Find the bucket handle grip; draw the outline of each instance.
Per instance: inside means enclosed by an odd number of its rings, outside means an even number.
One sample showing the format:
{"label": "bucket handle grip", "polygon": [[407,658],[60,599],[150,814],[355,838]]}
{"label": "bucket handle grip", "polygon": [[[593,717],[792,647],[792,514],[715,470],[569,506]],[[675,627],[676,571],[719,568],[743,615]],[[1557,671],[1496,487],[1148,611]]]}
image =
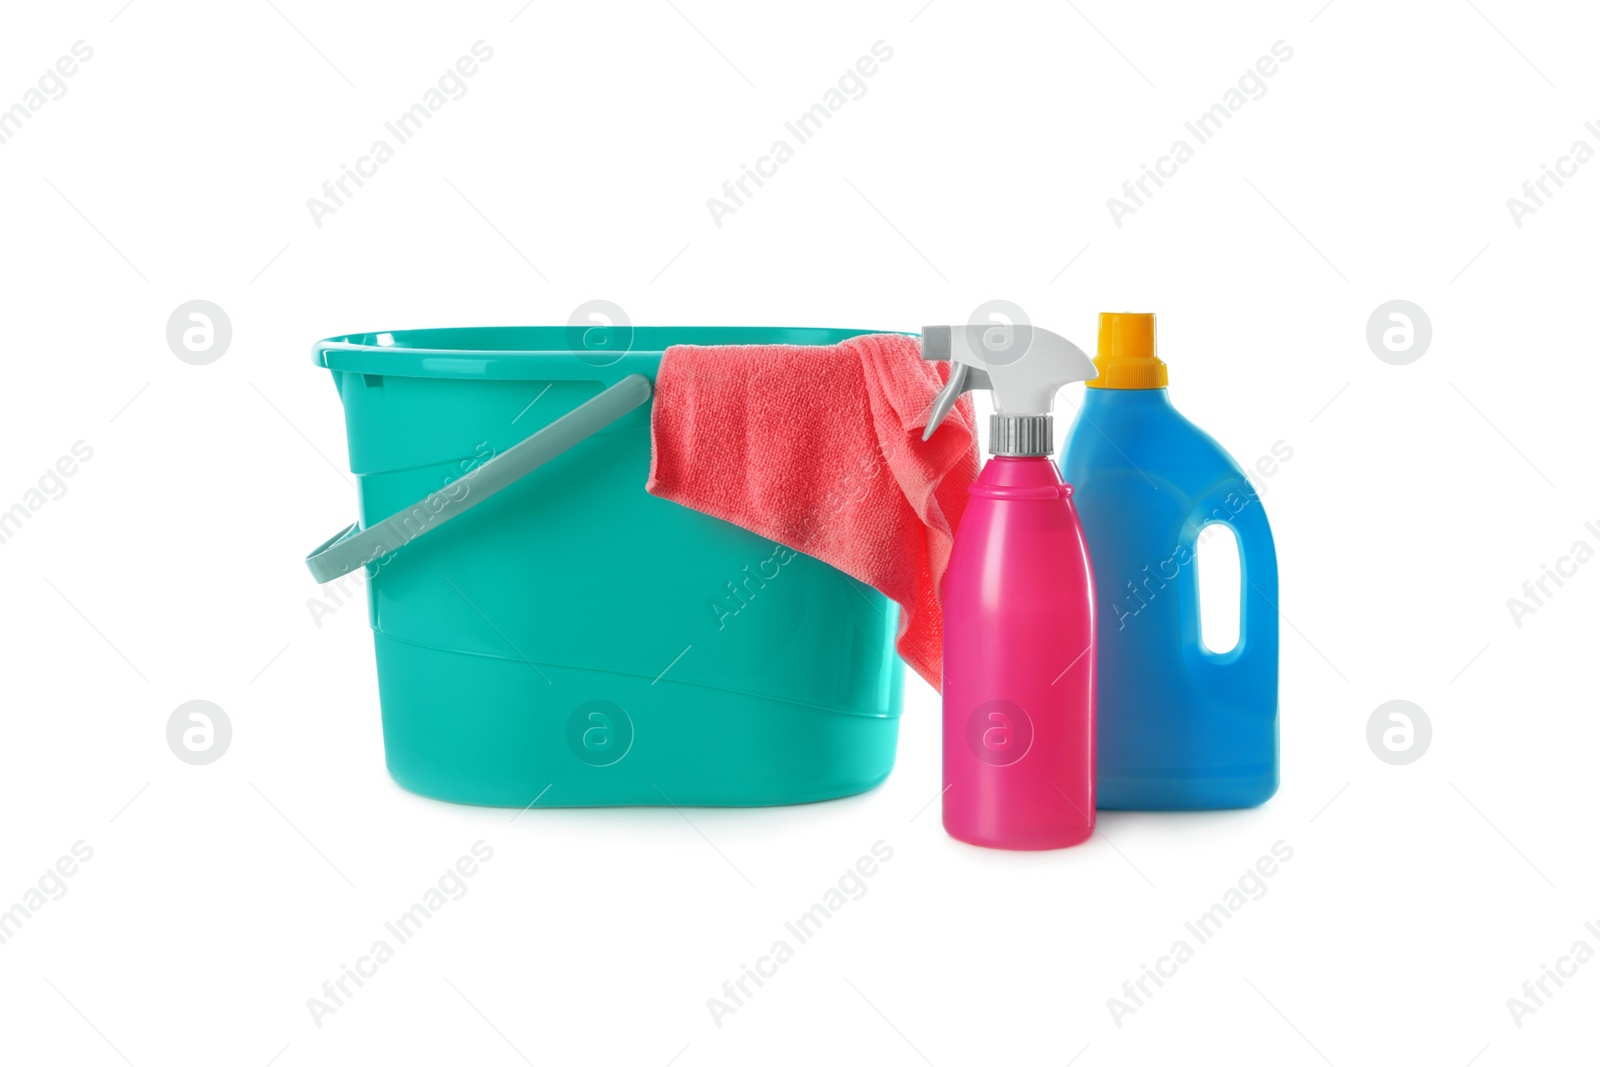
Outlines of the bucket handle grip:
{"label": "bucket handle grip", "polygon": [[[653,388],[647,377],[635,373],[602,390],[599,394],[424,499],[364,529],[354,522],[313,550],[306,558],[308,569],[319,584],[328,582],[381,559],[506,488],[651,399]],[[464,484],[466,492],[451,491]]]}

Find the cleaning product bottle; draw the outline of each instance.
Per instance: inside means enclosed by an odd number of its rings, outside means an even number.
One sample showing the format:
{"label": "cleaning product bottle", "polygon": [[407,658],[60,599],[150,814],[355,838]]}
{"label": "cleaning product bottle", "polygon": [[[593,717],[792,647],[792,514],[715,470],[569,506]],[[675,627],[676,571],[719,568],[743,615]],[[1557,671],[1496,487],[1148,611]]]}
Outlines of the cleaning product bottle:
{"label": "cleaning product bottle", "polygon": [[[1238,465],[1213,439],[1177,412],[1167,396],[1167,366],[1156,357],[1153,314],[1101,314],[1095,377],[1062,449],[1063,476],[1076,487],[1099,589],[1099,804],[1106,809],[1177,810],[1251,807],[1266,801],[1278,788],[1278,616],[1277,569],[1273,537],[1259,497]],[[1240,576],[1239,638],[1232,648],[1212,650],[1203,641],[1196,563],[1197,541],[1208,526],[1225,523],[1238,539]]]}
{"label": "cleaning product bottle", "polygon": [[1082,842],[1093,832],[1095,812],[1095,608],[1089,553],[1071,495],[1052,462],[1052,406],[1060,387],[1095,375],[1091,360],[1067,339],[1027,324],[1007,326],[923,327],[923,359],[950,359],[954,372],[936,402],[923,439],[931,435],[964,390],[991,389],[996,410],[991,419],[990,458],[974,485],[956,535],[943,585],[943,822],[948,833],[961,840],[986,847],[1026,850],[1059,848]]}

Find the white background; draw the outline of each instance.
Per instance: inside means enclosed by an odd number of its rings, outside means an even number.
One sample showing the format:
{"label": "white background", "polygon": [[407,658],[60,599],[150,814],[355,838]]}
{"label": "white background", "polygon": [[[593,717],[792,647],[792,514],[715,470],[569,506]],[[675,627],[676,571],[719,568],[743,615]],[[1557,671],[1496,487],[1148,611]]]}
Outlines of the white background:
{"label": "white background", "polygon": [[[1600,921],[1594,834],[1596,563],[1586,564],[1518,628],[1505,603],[1600,522],[1593,470],[1595,242],[1600,162],[1588,163],[1518,228],[1505,203],[1600,119],[1595,16],[1580,5],[1346,0],[1214,5],[811,3],[780,8],[709,0],[339,5],[103,0],[10,8],[0,39],[0,106],[12,105],[79,39],[95,54],[0,151],[0,279],[6,334],[0,509],[19,502],[78,440],[94,454],[0,549],[6,694],[0,765],[0,908],[16,903],[80,839],[94,854],[0,951],[0,1060],[17,1063],[158,1064],[398,1062],[701,1064],[1531,1063],[1593,1060],[1600,963],[1587,964],[1518,1028],[1505,1003]],[[307,347],[336,332],[450,325],[562,322],[585,299],[614,300],[638,323],[750,323],[917,329],[998,296],[1089,347],[1097,310],[1156,310],[1175,403],[1247,465],[1283,441],[1294,453],[1263,486],[1281,565],[1283,787],[1262,809],[1210,815],[1107,814],[1088,845],[1045,855],[991,853],[952,842],[938,823],[938,696],[910,681],[896,772],[867,796],[782,810],[506,811],[457,807],[407,795],[386,777],[364,607],[313,623],[303,553],[354,515],[339,403]],[[480,838],[495,856],[432,924],[319,1029],[305,1003]],[[895,850],[868,888],[720,1029],[705,1005],[879,839]],[[480,38],[495,57],[320,230],[304,204]],[[704,204],[881,39],[894,58],[720,229]],[[1106,1003],[1281,839],[1294,855],[1226,928],[1119,1028]],[[1116,227],[1105,205],[1281,39],[1294,56],[1143,208]],[[235,737],[219,763],[192,768],[167,750],[164,725],[177,704],[199,697],[226,709]],[[208,367],[179,362],[163,336],[172,309],[202,297],[230,315],[232,347]],[[1368,750],[1367,717],[1397,697],[1418,703],[1434,724],[1426,756],[1396,768]],[[1407,367],[1380,362],[1364,339],[1369,314],[1396,297],[1426,309],[1432,346]]]}

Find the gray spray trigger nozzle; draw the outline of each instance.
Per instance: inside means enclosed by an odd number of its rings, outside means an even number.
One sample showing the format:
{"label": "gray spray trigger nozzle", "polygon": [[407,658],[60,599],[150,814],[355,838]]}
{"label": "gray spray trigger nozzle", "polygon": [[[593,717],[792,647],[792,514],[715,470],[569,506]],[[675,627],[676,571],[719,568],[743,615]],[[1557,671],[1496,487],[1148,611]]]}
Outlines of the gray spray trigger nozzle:
{"label": "gray spray trigger nozzle", "polygon": [[[987,373],[963,363],[953,363],[950,378],[935,400],[921,439],[927,441],[959,399],[962,394],[973,389],[992,389],[992,384]],[[928,356],[925,352],[923,359],[938,358]]]}
{"label": "gray spray trigger nozzle", "polygon": [[993,395],[996,413],[1005,416],[1050,416],[1056,392],[1068,383],[1093,379],[1099,374],[1091,359],[1073,343],[1057,334],[1028,324],[1019,324],[1003,330],[990,326],[957,327],[948,325],[924,326],[922,332],[922,358],[926,360],[948,360],[953,364],[950,379],[935,401],[922,438],[928,440],[964,392],[974,389],[988,389]]}

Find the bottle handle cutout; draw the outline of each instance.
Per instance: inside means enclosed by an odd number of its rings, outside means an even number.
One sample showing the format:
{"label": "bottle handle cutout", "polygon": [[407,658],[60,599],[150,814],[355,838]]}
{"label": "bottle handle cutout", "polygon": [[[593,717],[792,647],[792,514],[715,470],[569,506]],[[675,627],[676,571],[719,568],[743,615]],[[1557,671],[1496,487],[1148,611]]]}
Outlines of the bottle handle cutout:
{"label": "bottle handle cutout", "polygon": [[[1242,680],[1253,673],[1242,669],[1262,661],[1275,661],[1278,653],[1278,591],[1276,558],[1273,537],[1260,498],[1244,478],[1224,484],[1202,501],[1185,528],[1195,532],[1185,541],[1191,554],[1196,556],[1190,573],[1179,583],[1181,640],[1190,672],[1213,671],[1219,687],[1227,687],[1226,677],[1234,676]],[[1197,543],[1204,529],[1216,525],[1226,526],[1236,540],[1238,563],[1238,627],[1236,643],[1222,652],[1213,651],[1205,645],[1201,612]]]}
{"label": "bottle handle cutout", "polygon": [[1238,536],[1230,522],[1215,521],[1204,524],[1197,535],[1194,553],[1198,587],[1199,637],[1203,649],[1213,655],[1225,655],[1237,647],[1241,638],[1241,624],[1247,587],[1243,580]]}

